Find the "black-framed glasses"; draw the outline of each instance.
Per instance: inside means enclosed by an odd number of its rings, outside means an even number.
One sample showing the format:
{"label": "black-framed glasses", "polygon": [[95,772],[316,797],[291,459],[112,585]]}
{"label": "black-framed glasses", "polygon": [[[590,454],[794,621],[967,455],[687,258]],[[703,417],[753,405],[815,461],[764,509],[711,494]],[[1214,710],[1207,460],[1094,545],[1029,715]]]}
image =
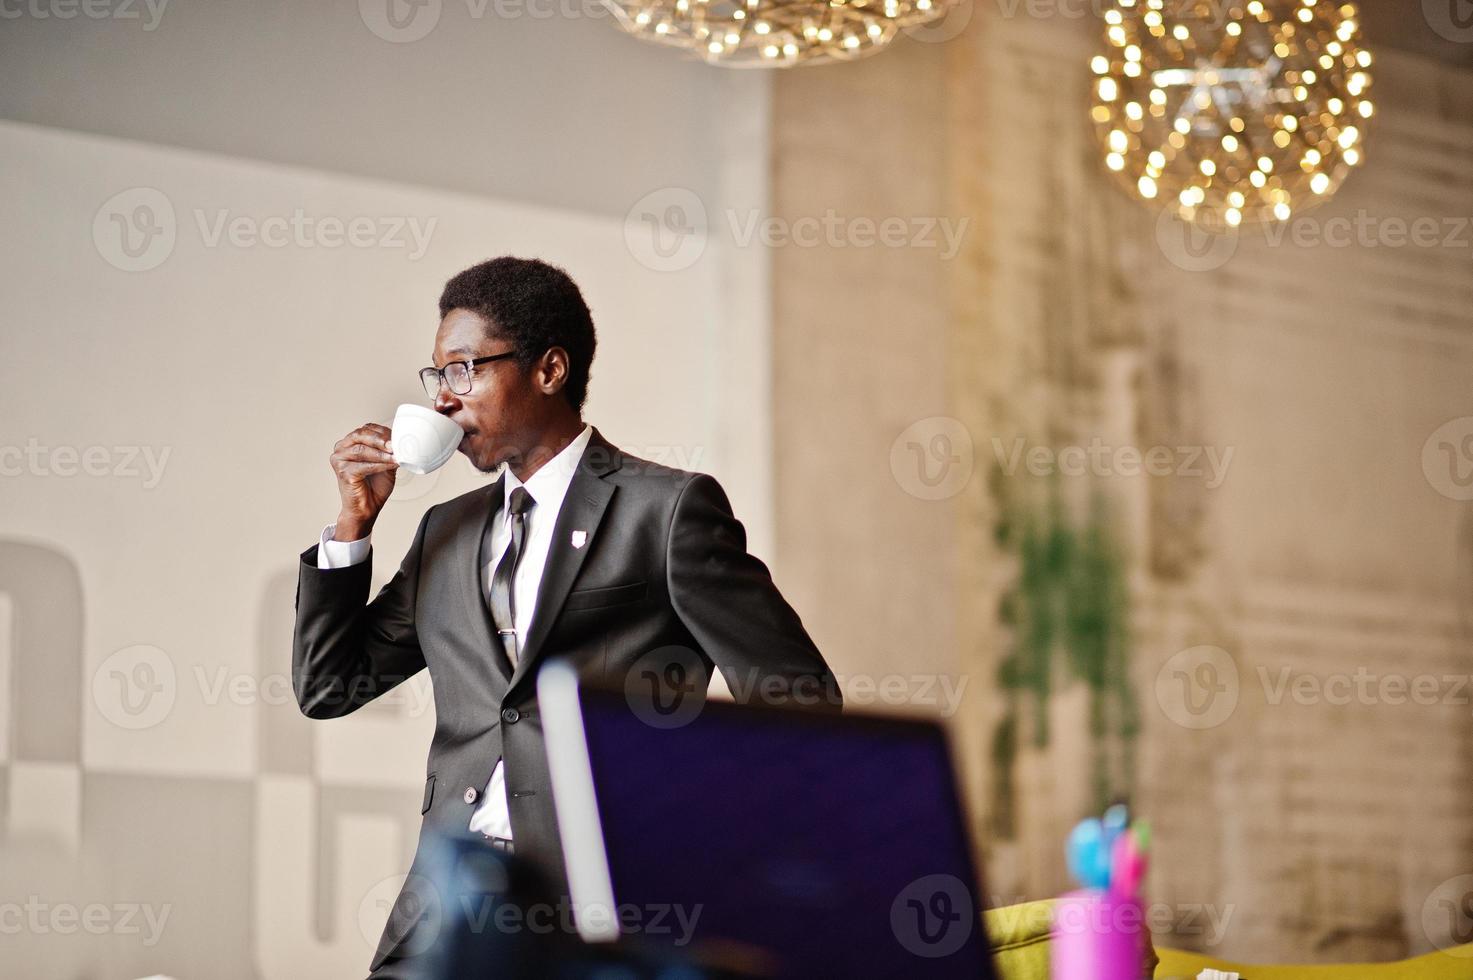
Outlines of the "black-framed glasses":
{"label": "black-framed glasses", "polygon": [[465,395],[470,393],[472,386],[472,369],[479,365],[516,356],[516,349],[498,354],[448,363],[444,368],[424,367],[419,373],[422,384],[428,396],[433,400],[438,396],[440,384],[443,382],[454,394]]}

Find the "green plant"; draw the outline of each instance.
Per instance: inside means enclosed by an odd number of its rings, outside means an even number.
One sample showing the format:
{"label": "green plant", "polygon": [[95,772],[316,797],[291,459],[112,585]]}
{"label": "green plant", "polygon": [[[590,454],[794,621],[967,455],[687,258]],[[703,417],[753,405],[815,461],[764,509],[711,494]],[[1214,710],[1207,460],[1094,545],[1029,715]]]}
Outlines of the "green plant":
{"label": "green plant", "polygon": [[1089,728],[1093,754],[1093,792],[1097,810],[1129,792],[1134,780],[1134,747],[1139,728],[1138,710],[1129,678],[1129,595],[1125,560],[1112,535],[1107,500],[1098,493],[1093,496],[1084,523],[1072,519],[1055,484],[1051,484],[1043,507],[1029,506],[1002,496],[1002,480],[994,480],[999,506],[995,534],[999,547],[1016,555],[1018,570],[1015,582],[1000,598],[999,619],[1011,634],[1010,651],[999,666],[999,683],[1008,705],[992,736],[995,831],[1005,839],[1016,835],[1014,771],[1018,752],[1025,739],[1040,748],[1049,744],[1048,702],[1056,687],[1082,681],[1089,690]]}

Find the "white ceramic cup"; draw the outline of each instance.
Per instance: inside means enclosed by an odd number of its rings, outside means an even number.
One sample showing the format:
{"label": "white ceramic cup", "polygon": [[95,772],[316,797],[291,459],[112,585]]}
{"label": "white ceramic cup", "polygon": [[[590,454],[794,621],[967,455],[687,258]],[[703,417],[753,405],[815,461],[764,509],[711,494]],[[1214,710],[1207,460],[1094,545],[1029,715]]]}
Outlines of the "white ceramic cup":
{"label": "white ceramic cup", "polygon": [[454,455],[464,434],[464,430],[449,418],[425,406],[407,403],[398,406],[392,426],[391,440],[394,457],[399,466],[414,474],[423,475],[438,469]]}

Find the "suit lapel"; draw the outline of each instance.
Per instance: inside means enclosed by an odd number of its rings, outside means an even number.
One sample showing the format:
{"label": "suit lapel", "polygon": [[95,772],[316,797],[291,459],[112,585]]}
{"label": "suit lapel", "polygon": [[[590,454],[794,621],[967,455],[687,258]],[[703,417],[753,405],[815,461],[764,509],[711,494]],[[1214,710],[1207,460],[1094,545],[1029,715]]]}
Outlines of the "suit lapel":
{"label": "suit lapel", "polygon": [[[593,549],[600,523],[616,488],[602,477],[619,465],[619,454],[595,429],[573,478],[554,527],[530,628],[511,682],[513,687],[531,673],[545,641],[589,552]],[[580,546],[574,547],[574,532],[582,532]]]}
{"label": "suit lapel", "polygon": [[509,684],[512,676],[511,668],[501,648],[482,589],[482,570],[487,559],[482,553],[487,528],[500,511],[505,498],[504,477],[500,477],[488,489],[489,498],[477,497],[481,502],[471,519],[463,521],[457,539],[455,553],[457,576],[474,650],[483,651],[504,684]]}

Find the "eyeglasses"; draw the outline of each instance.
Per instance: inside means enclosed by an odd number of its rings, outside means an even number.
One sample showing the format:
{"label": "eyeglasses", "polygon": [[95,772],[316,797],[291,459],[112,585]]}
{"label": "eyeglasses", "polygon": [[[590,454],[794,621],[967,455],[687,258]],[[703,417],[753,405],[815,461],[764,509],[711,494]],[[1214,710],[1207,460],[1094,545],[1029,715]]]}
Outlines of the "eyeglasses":
{"label": "eyeglasses", "polygon": [[516,349],[502,353],[468,360],[451,362],[443,368],[425,367],[419,373],[422,384],[428,396],[433,400],[438,396],[440,384],[443,382],[454,394],[465,395],[470,393],[472,386],[472,368],[479,365],[516,356]]}

